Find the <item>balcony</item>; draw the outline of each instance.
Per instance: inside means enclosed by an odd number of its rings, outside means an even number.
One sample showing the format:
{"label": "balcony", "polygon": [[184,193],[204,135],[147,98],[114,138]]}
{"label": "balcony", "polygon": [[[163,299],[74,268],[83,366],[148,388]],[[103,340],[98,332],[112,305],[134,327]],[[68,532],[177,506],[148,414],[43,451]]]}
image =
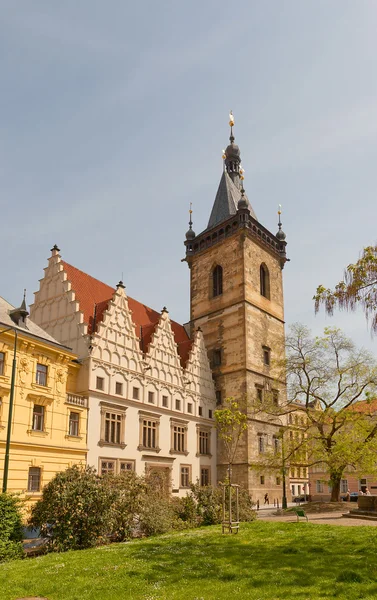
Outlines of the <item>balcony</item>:
{"label": "balcony", "polygon": [[78,395],[70,393],[67,393],[66,399],[66,403],[75,406],[86,408],[88,407],[88,399],[85,397]]}

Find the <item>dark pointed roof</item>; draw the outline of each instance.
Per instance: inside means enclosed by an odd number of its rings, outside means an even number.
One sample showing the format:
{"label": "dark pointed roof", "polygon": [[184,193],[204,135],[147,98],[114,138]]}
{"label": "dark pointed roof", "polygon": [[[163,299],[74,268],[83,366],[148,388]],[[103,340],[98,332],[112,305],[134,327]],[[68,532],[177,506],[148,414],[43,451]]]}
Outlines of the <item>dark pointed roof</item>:
{"label": "dark pointed roof", "polygon": [[[226,170],[224,169],[220,182],[210,217],[207,228],[211,228],[233,215],[237,213],[238,202],[241,198],[241,191],[233,182]],[[248,203],[252,217],[256,219],[257,218],[249,202]]]}

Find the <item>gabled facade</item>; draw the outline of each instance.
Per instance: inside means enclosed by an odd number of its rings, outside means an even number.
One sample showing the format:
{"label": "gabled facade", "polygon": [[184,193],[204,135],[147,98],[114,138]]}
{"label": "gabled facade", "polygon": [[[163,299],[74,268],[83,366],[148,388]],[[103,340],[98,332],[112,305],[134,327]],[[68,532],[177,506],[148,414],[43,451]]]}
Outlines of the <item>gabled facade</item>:
{"label": "gabled facade", "polygon": [[213,416],[215,405],[215,392],[211,372],[201,330],[194,331],[191,339],[183,327],[170,319],[166,308],[159,313],[127,296],[122,281],[113,289],[61,260],[58,248],[54,247],[34,302],[30,309],[33,319],[65,344],[69,344],[78,354],[82,365],[77,390],[89,400],[88,451],[88,464],[93,465],[102,473],[134,469],[140,474],[153,470],[167,474],[174,493],[185,494],[190,482],[198,480],[204,484],[216,480],[216,439]]}
{"label": "gabled facade", "polygon": [[4,465],[12,379],[12,367],[14,356],[16,361],[12,425],[11,429],[7,491],[20,493],[22,497],[35,502],[41,495],[42,487],[51,480],[55,473],[75,464],[85,464],[87,453],[87,401],[85,397],[76,394],[76,383],[80,367],[70,349],[59,343],[27,317],[26,306],[16,309],[0,297],[0,471],[2,482],[4,477]]}

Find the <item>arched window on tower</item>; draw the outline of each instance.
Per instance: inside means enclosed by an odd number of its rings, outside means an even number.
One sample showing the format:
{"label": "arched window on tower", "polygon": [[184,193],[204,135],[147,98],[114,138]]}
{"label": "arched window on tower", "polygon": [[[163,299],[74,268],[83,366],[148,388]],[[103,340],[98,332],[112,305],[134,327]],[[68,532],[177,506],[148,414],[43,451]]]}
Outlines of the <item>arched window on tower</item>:
{"label": "arched window on tower", "polygon": [[220,296],[223,292],[223,270],[221,266],[217,265],[213,270],[212,274],[213,286],[213,297]]}
{"label": "arched window on tower", "polygon": [[270,282],[269,273],[267,267],[263,262],[260,266],[260,294],[268,299],[270,299]]}

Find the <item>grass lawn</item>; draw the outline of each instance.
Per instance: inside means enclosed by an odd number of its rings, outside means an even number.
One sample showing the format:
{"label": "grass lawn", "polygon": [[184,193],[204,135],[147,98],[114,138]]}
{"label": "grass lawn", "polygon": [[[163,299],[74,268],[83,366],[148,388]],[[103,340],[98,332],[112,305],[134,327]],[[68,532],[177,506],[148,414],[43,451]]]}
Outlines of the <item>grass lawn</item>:
{"label": "grass lawn", "polygon": [[174,600],[268,599],[311,600],[332,598],[359,599],[377,599],[377,560],[376,527],[340,527],[307,523],[273,523],[261,521],[243,525],[238,535],[221,535],[219,526],[210,527],[88,550],[48,555],[0,565],[0,600],[12,600],[24,596],[44,596],[51,600],[155,600],[159,599]]}

